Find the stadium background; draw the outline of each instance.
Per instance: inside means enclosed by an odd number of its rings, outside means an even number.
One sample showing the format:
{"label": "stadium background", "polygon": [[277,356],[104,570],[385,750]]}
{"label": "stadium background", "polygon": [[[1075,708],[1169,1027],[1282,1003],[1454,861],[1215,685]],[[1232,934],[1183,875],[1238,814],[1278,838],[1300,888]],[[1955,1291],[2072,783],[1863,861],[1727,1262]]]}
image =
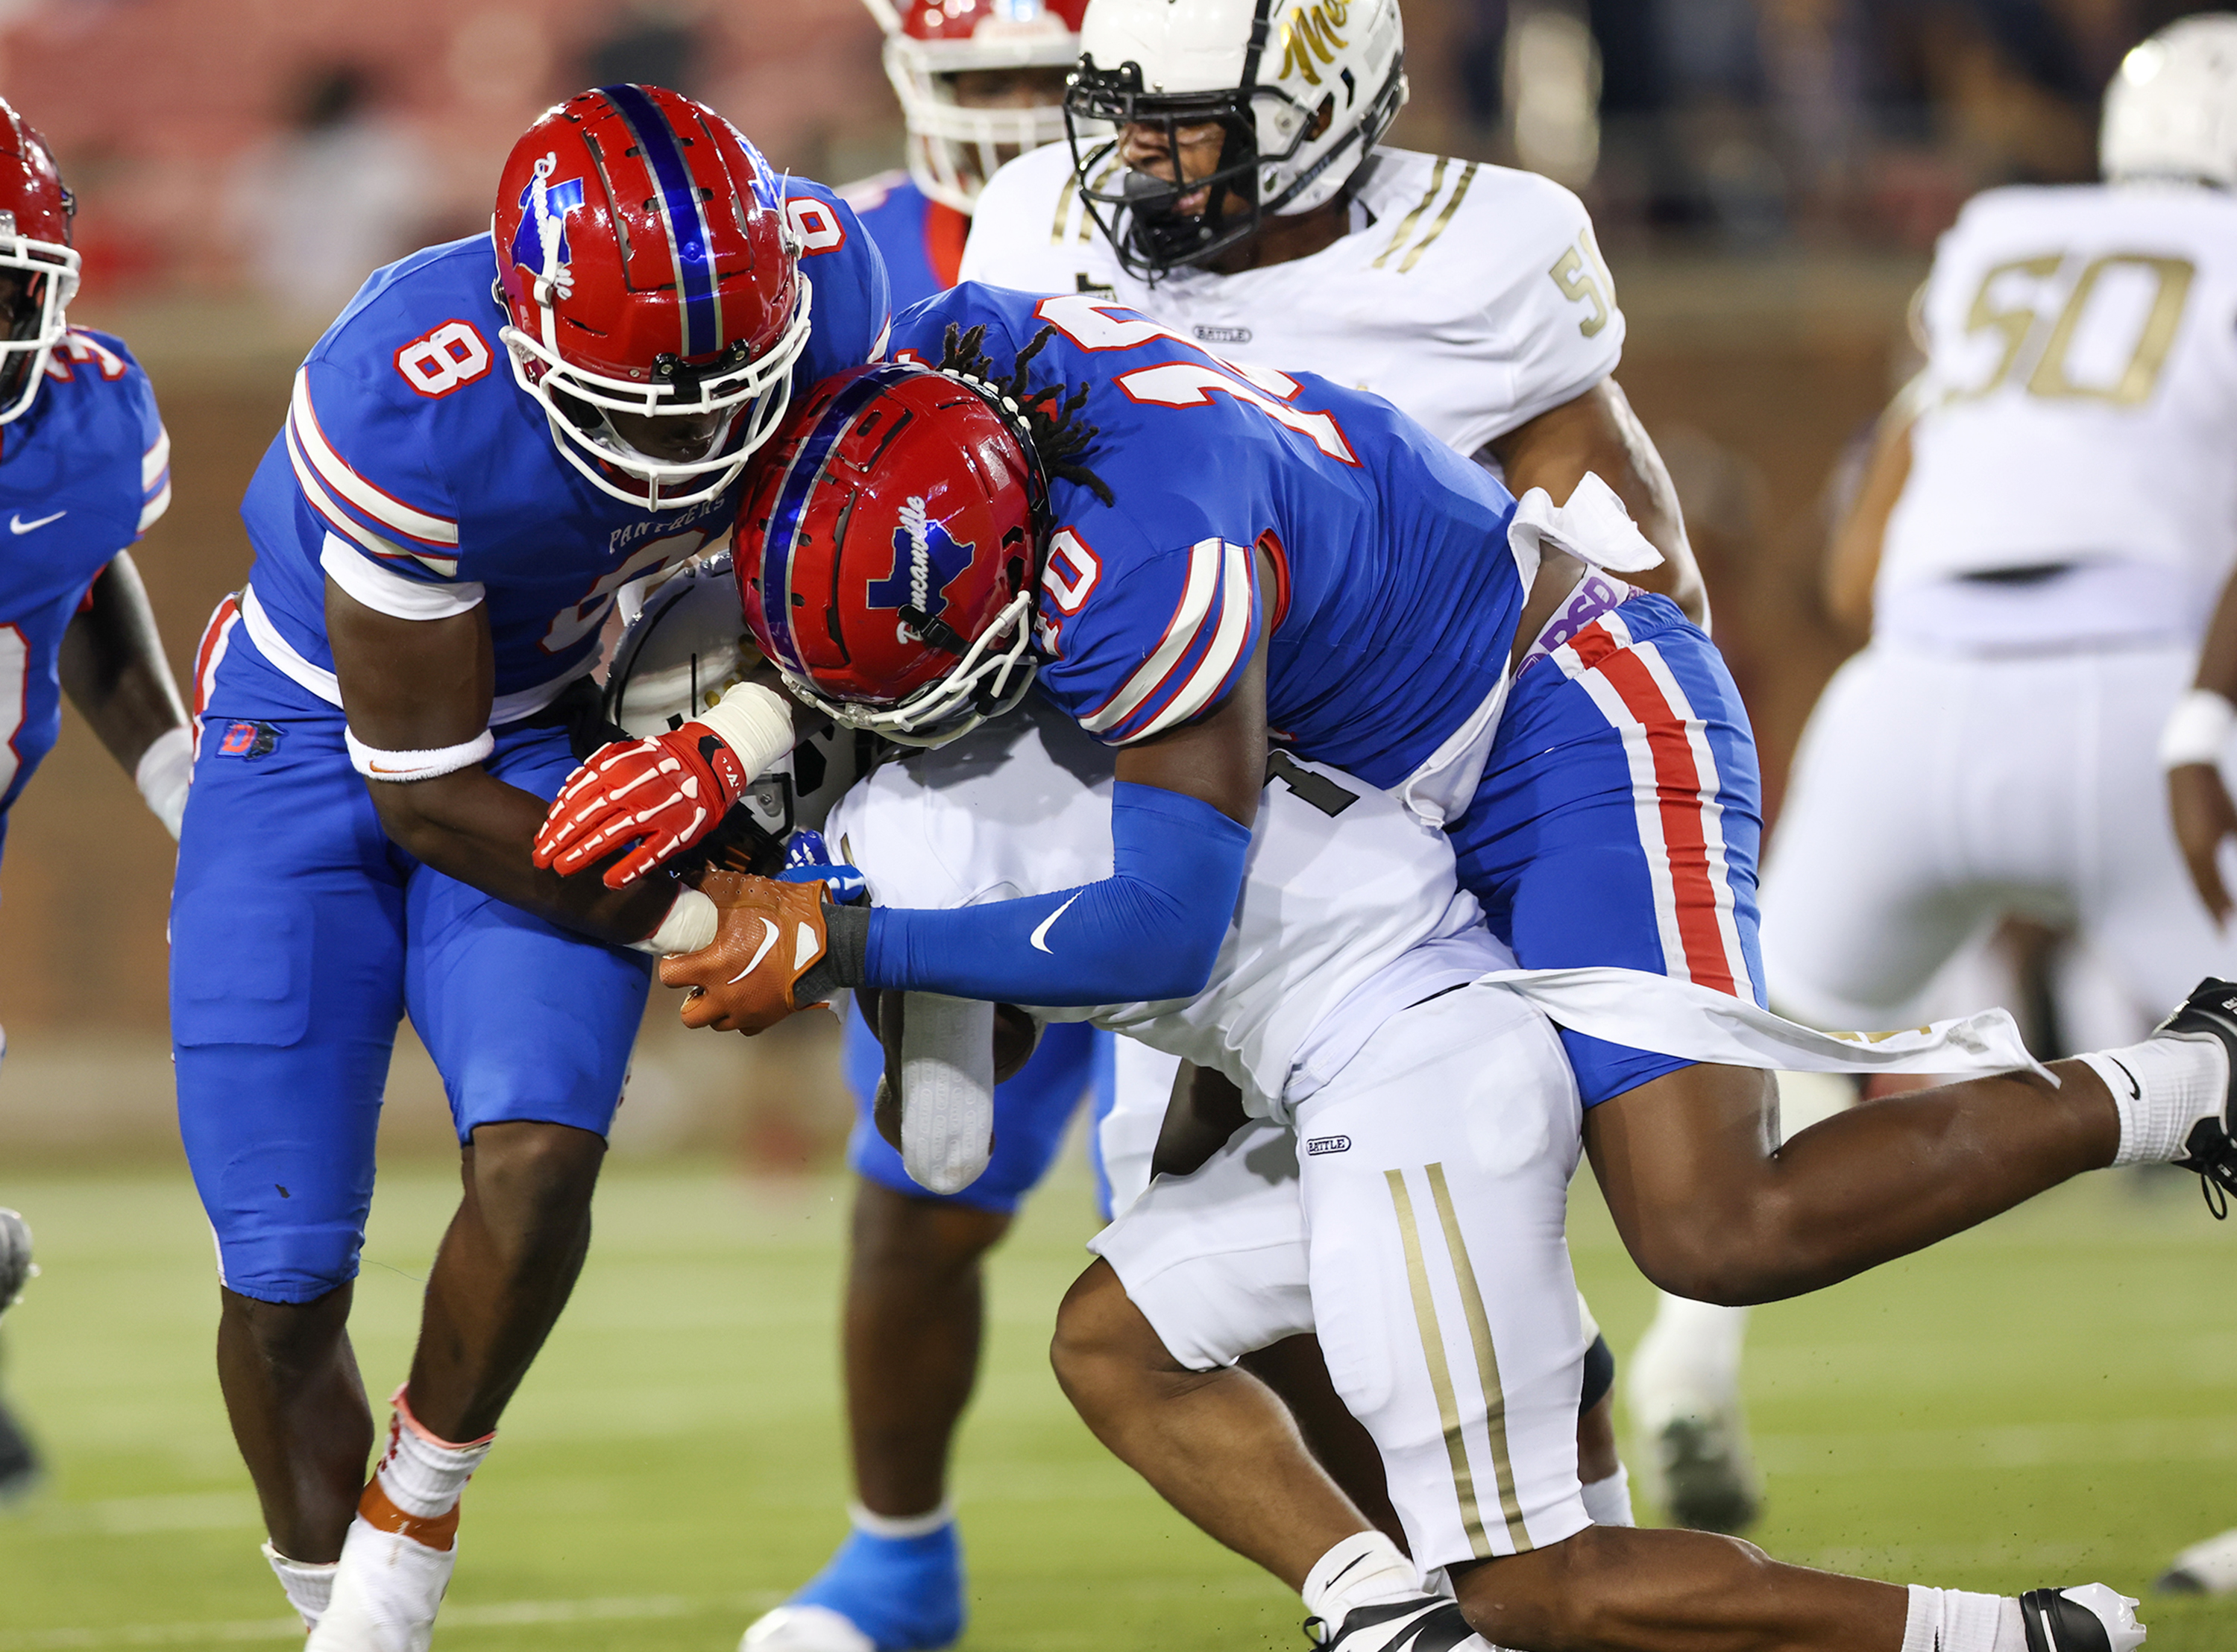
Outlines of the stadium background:
{"label": "stadium background", "polygon": [[[1854,444],[1911,364],[1904,315],[1937,233],[1976,188],[2091,175],[2097,91],[2131,43],[2186,7],[2115,0],[1405,0],[1414,95],[1393,142],[1547,170],[1587,195],[1630,324],[1620,378],[1668,459],[1760,739],[1772,800],[1815,693],[1848,648],[1817,598],[1817,558]],[[0,0],[0,88],[50,138],[78,198],[86,282],[72,319],[122,333],[151,371],[174,442],[175,505],[137,553],[181,681],[205,615],[248,566],[234,505],[282,414],[293,364],[366,269],[415,245],[478,227],[502,154],[540,107],[584,83],[630,77],[680,85],[728,113],[781,165],[839,183],[896,162],[901,128],[858,0],[597,4],[585,0]],[[444,1638],[472,1645],[724,1645],[747,1612],[810,1570],[837,1532],[842,1485],[831,1331],[844,1189],[834,1172],[848,1117],[821,1016],[754,1043],[681,1033],[655,992],[584,1286],[473,1498],[467,1567]],[[0,1649],[286,1640],[208,1367],[208,1254],[172,1130],[164,997],[169,843],[81,722],[66,731],[11,820],[0,912],[0,1199],[32,1214],[49,1272],[7,1327],[12,1386],[56,1464],[54,1485],[0,1529]],[[2176,1546],[2237,1520],[2229,1320],[2207,1313],[2222,1254],[2181,1179],[2085,1187],[1913,1263],[1759,1317],[1749,1388],[1772,1488],[1765,1540],[1788,1557],[1999,1589],[2099,1570],[2134,1593]],[[1067,1172],[1035,1208],[998,1267],[988,1376],[959,1470],[980,1594],[973,1646],[1287,1642],[1292,1612],[1277,1590],[1184,1528],[1077,1428],[1039,1360],[1050,1312],[1092,1224],[1084,1176]],[[359,1321],[369,1386],[395,1380],[445,1192],[448,1130],[438,1083],[407,1036],[400,1044]],[[1578,1198],[1579,1267],[1620,1350],[1651,1306],[1587,1188]],[[2237,1644],[2237,1616],[2210,1604],[2175,1611],[2153,1646]]]}

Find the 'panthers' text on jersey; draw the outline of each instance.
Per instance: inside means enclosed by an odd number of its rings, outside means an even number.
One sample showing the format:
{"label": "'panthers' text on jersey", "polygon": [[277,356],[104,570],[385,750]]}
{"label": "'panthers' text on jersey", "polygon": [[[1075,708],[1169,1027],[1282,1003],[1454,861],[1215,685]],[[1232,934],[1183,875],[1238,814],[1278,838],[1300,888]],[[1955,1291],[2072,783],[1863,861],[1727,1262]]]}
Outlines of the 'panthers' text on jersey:
{"label": "'panthers' text on jersey", "polygon": [[1583,206],[1571,192],[1535,174],[1381,148],[1351,186],[1351,230],[1310,256],[1226,275],[1184,267],[1151,285],[1125,273],[1077,196],[1068,144],[1026,154],[1000,169],[982,192],[962,264],[962,278],[1027,291],[1092,293],[1118,299],[1228,358],[1311,372],[1389,398],[1436,437],[1465,454],[1593,387],[1616,368],[1626,327]]}
{"label": "'panthers' text on jersey", "polygon": [[[1974,198],[1940,242],[1923,305],[1930,357],[1912,430],[1910,475],[1888,524],[1877,588],[1881,604],[1907,587],[1970,574],[2072,563],[2120,564],[2145,607],[2188,632],[2201,628],[2237,550],[2237,200],[2211,188],[2114,185],[2005,188]],[[2091,626],[2122,599],[2093,580]]]}
{"label": "'panthers' text on jersey", "polygon": [[[1450,842],[1391,797],[1342,773],[1278,757],[1255,823],[1241,897],[1204,989],[1192,1000],[1034,1012],[1045,1019],[1085,1019],[1228,1075],[1257,1115],[1297,1103],[1341,1066],[1389,1013],[1512,962],[1487,931],[1475,898],[1458,889]],[[881,905],[951,908],[1059,891],[1112,875],[1112,757],[1050,708],[1029,702],[1019,714],[946,747],[881,766],[835,806],[828,829]]]}
{"label": "'panthers' text on jersey", "polygon": [[23,417],[0,429],[0,512],[7,549],[0,565],[0,822],[59,734],[61,690],[57,663],[63,634],[102,569],[162,515],[170,502],[169,445],[148,378],[119,339],[73,327],[52,352],[36,398]]}
{"label": "'panthers' text on jersey", "polygon": [[[600,491],[559,454],[544,409],[516,384],[499,333],[506,314],[492,292],[498,268],[489,236],[479,235],[420,251],[376,273],[311,352],[294,379],[288,419],[254,477],[241,510],[257,555],[242,619],[261,651],[301,686],[339,706],[323,621],[325,576],[381,611],[430,619],[485,602],[494,641],[498,724],[531,714],[595,664],[600,629],[621,585],[677,563],[728,532],[739,489],[683,508],[653,512]],[[794,392],[880,353],[889,311],[882,261],[850,209],[822,187],[793,179],[785,205],[802,246],[802,273],[811,285],[813,333],[793,372]]]}
{"label": "'panthers' text on jersey", "polygon": [[971,222],[970,216],[925,195],[905,171],[893,170],[841,188],[837,193],[855,212],[883,257],[894,307],[898,311],[945,290],[955,283]]}
{"label": "'panthers' text on jersey", "polygon": [[998,372],[1046,329],[1052,337],[1031,364],[1032,384],[1088,387],[1080,418],[1100,431],[1085,461],[1116,497],[1107,506],[1085,484],[1052,477],[1053,536],[1046,556],[1034,635],[1042,690],[1092,734],[1114,746],[1138,741],[1196,718],[1224,697],[1253,654],[1263,613],[1271,638],[1266,697],[1272,729],[1300,753],[1391,787],[1415,773],[1501,688],[1524,593],[1506,532],[1514,503],[1501,484],[1382,400],[1316,378],[1232,365],[1117,304],[1082,295],[1035,296],[967,282],[896,319],[895,352],[937,364],[948,327],[987,326],[986,349]]}

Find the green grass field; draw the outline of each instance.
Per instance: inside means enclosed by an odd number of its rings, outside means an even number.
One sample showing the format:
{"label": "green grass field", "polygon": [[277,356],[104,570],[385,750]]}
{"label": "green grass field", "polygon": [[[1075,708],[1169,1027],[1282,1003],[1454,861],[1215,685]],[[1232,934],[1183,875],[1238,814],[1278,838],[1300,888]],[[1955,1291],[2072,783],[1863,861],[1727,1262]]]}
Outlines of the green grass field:
{"label": "green grass field", "polygon": [[[2229,1288],[2237,1233],[2207,1219],[2187,1176],[2148,1188],[2107,1176],[2059,1194],[1924,1258],[1755,1317],[1747,1381],[1772,1501],[1759,1539],[1780,1557],[1908,1580],[2001,1591],[2099,1576],[2135,1594],[2178,1546],[2237,1521],[2237,1313]],[[609,1174],[582,1287],[468,1497],[460,1566],[438,1642],[459,1649],[727,1650],[747,1620],[818,1565],[843,1529],[833,1300],[846,1191],[837,1179],[749,1183],[710,1166],[618,1166]],[[0,1522],[0,1650],[283,1644],[297,1637],[255,1547],[261,1534],[209,1369],[214,1297],[208,1234],[182,1173],[96,1179],[0,1178],[0,1201],[24,1208],[37,1229],[45,1274],[6,1325],[9,1388],[48,1446],[56,1473],[40,1497]],[[1042,1358],[1050,1316],[1092,1224],[1085,1177],[1072,1171],[1043,1192],[996,1267],[987,1377],[960,1448],[958,1484],[973,1569],[970,1649],[1299,1648],[1295,1599],[1189,1529],[1094,1444],[1064,1405]],[[447,1176],[413,1167],[384,1179],[358,1297],[356,1335],[369,1386],[383,1393],[401,1374],[426,1262],[452,1199]],[[1573,1226],[1581,1280],[1620,1353],[1652,1307],[1587,1184]],[[2148,1602],[2155,1649],[2237,1647],[2237,1603]]]}

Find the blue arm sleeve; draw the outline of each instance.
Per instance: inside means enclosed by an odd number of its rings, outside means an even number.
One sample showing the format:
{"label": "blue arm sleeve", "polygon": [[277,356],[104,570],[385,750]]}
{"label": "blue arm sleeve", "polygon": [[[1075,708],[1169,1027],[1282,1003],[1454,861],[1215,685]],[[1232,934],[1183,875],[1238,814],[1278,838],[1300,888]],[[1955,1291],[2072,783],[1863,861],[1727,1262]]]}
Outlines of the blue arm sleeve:
{"label": "blue arm sleeve", "polygon": [[865,982],[872,986],[1053,1007],[1111,1004],[1194,997],[1207,982],[1240,895],[1250,833],[1205,802],[1162,788],[1119,782],[1112,802],[1113,876],[1097,883],[1045,895],[951,910],[877,909],[871,913],[865,963]]}

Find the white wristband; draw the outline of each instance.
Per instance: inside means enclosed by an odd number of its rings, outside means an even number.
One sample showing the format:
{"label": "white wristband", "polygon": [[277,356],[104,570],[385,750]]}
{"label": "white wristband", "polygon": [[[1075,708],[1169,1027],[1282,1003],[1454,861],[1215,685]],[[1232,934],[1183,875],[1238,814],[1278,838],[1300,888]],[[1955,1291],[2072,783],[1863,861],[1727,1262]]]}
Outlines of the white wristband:
{"label": "white wristband", "polygon": [[2159,760],[2163,768],[2218,762],[2237,729],[2237,706],[2218,692],[2194,688],[2179,701],[2163,726],[2159,746]]}
{"label": "white wristband", "polygon": [[141,794],[175,841],[178,838],[192,775],[195,743],[186,727],[181,726],[168,730],[148,746],[135,766],[134,779]]}
{"label": "white wristband", "polygon": [[681,892],[657,928],[648,938],[631,944],[632,949],[656,956],[672,956],[697,951],[714,943],[719,929],[719,912],[711,898],[701,891],[687,888]]}
{"label": "white wristband", "polygon": [[735,754],[749,782],[764,773],[771,765],[791,750],[795,742],[791,701],[787,697],[761,683],[742,683],[733,686],[716,705],[694,720],[714,732]]}
{"label": "white wristband", "polygon": [[474,739],[445,747],[393,752],[372,747],[359,740],[345,725],[345,744],[354,769],[369,779],[393,783],[421,781],[449,774],[485,760],[494,750],[494,735],[486,728]]}

